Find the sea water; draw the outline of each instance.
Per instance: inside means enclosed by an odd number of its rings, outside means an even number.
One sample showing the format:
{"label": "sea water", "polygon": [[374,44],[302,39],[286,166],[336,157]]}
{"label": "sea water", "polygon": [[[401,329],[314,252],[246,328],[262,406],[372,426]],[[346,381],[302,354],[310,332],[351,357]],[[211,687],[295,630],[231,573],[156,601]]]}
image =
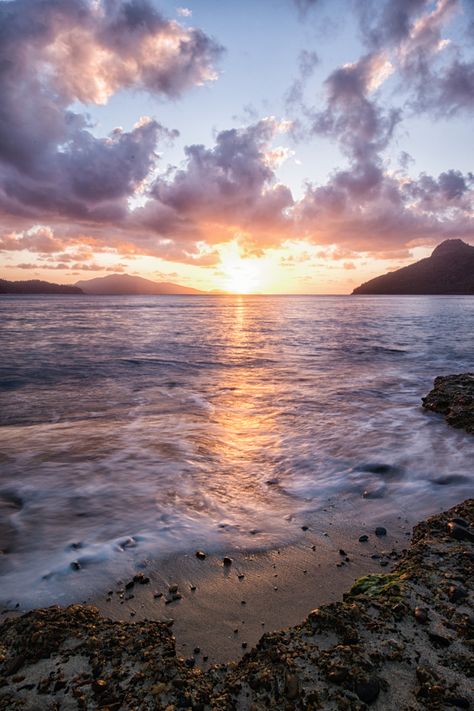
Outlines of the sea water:
{"label": "sea water", "polygon": [[434,376],[474,370],[474,297],[166,296],[159,297],[5,296],[0,298],[1,361],[0,370],[0,603],[11,606],[65,602],[123,575],[140,561],[189,552],[263,548],[297,540],[306,515],[318,516],[329,505],[350,504],[352,517],[396,513],[414,520],[443,509],[473,494],[474,437],[449,427],[441,416],[422,410],[420,398],[430,390]]}

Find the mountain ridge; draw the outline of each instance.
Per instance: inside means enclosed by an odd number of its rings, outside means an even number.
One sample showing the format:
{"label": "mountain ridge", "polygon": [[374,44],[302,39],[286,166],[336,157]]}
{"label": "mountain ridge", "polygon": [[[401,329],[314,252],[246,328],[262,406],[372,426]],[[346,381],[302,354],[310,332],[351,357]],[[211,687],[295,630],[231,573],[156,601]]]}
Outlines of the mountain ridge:
{"label": "mountain ridge", "polygon": [[448,239],[439,244],[433,251],[430,257],[425,258],[405,267],[374,278],[362,284],[353,290],[352,295],[384,294],[391,295],[474,295],[474,247],[458,239]]}
{"label": "mountain ridge", "polygon": [[50,294],[73,295],[82,295],[83,291],[77,286],[52,283],[36,279],[32,280],[16,281],[11,281],[0,278],[0,294]]}
{"label": "mountain ridge", "polygon": [[102,277],[98,277],[87,280],[80,280],[74,285],[78,287],[86,294],[101,295],[171,295],[188,294],[193,295],[206,294],[207,292],[173,283],[171,282],[156,282],[142,277],[116,273]]}

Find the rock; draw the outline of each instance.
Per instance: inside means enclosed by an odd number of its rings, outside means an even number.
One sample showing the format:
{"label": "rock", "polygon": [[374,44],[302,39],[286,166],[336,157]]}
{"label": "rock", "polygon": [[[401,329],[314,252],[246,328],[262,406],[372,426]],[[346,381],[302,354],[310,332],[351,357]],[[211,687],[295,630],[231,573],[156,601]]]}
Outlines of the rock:
{"label": "rock", "polygon": [[150,583],[150,578],[142,573],[139,573],[134,576],[133,581],[135,583],[144,585]]}
{"label": "rock", "polygon": [[176,584],[171,584],[168,589],[169,593],[172,594],[176,594],[178,591],[178,585]]}
{"label": "rock", "polygon": [[451,520],[447,525],[449,535],[456,540],[466,540],[474,542],[474,533],[467,527],[458,524]]}
{"label": "rock", "polygon": [[456,603],[463,599],[468,598],[468,591],[461,586],[451,585],[448,589],[448,597],[450,601]]}
{"label": "rock", "polygon": [[366,677],[356,681],[355,690],[360,700],[367,704],[371,704],[378,698],[380,691],[380,683],[376,677]]}
{"label": "rock", "polygon": [[79,561],[72,561],[70,565],[71,569],[75,570],[77,571],[81,569],[81,565]]}
{"label": "rock", "polygon": [[301,526],[301,529],[304,531],[306,531],[310,528],[306,525],[302,525],[304,526]]}
{"label": "rock", "polygon": [[459,517],[454,517],[450,520],[453,522],[457,524],[466,528],[469,528],[469,524],[467,520],[463,518]]}
{"label": "rock", "polygon": [[430,640],[435,646],[440,647],[446,647],[450,646],[451,642],[449,639],[437,633],[433,632],[428,632],[428,635]]}
{"label": "rock", "polygon": [[387,535],[387,531],[385,527],[381,526],[377,526],[375,530],[375,535],[379,537],[382,537]]}
{"label": "rock", "polygon": [[293,700],[299,697],[299,682],[298,677],[294,674],[290,673],[286,675],[285,684],[285,692],[286,696],[289,700]]}
{"label": "rock", "polygon": [[196,551],[195,555],[199,560],[203,560],[206,558],[206,554],[203,551],[199,550],[197,551]]}
{"label": "rock", "polygon": [[369,539],[368,535],[364,534],[363,534],[358,538],[359,542],[367,542]]}
{"label": "rock", "polygon": [[445,704],[450,705],[457,708],[466,709],[470,709],[470,704],[469,700],[464,697],[451,695],[452,696],[446,696],[444,700]]}
{"label": "rock", "polygon": [[227,567],[231,566],[233,561],[232,560],[230,557],[226,556],[223,559],[223,564],[226,568]]}
{"label": "rock", "polygon": [[429,621],[428,612],[425,608],[420,607],[416,607],[414,611],[414,616],[417,622],[421,624],[425,624]]}
{"label": "rock", "polygon": [[347,554],[343,549],[339,549],[339,555],[344,556],[348,555]]}
{"label": "rock", "polygon": [[436,377],[433,388],[426,397],[422,398],[423,407],[432,411],[445,415],[447,423],[455,427],[464,429],[468,432],[474,433],[474,373],[466,373]]}

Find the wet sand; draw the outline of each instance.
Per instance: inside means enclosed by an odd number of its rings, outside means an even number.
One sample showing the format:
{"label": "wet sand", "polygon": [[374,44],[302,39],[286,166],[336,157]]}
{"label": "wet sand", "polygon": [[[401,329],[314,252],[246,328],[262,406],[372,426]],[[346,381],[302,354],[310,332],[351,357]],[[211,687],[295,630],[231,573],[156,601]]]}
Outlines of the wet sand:
{"label": "wet sand", "polygon": [[[196,558],[195,552],[162,561],[159,565],[150,561],[137,569],[137,582],[133,583],[133,575],[118,582],[104,595],[86,600],[96,606],[104,616],[123,621],[155,620],[169,622],[176,638],[177,653],[205,669],[212,664],[237,660],[258,641],[262,634],[297,624],[316,606],[341,600],[343,594],[358,577],[370,573],[390,570],[404,548],[409,545],[411,526],[407,519],[392,516],[382,519],[388,534],[381,536],[374,535],[377,524],[351,520],[341,521],[341,511],[325,512],[325,527],[323,531],[319,516],[307,517],[307,528],[298,544],[263,552],[230,554],[231,563],[226,565],[223,556],[206,555],[205,559]],[[359,542],[359,536],[368,535],[368,542]]]}

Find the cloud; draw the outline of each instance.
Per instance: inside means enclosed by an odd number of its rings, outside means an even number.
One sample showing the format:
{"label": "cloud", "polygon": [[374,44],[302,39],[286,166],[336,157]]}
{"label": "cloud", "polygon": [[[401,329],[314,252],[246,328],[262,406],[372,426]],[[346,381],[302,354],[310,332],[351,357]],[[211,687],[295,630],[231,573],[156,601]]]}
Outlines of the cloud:
{"label": "cloud", "polygon": [[214,65],[223,49],[200,30],[184,28],[177,22],[164,19],[147,0],[100,0],[94,3],[83,0],[14,0],[0,4],[0,212],[30,218],[73,219],[101,223],[118,223],[129,213],[127,199],[134,194],[155,164],[157,140],[173,138],[176,134],[152,119],[142,120],[130,131],[118,129],[104,139],[94,136],[85,116],[70,109],[73,103],[104,103],[118,90],[131,89],[147,91],[155,95],[173,97],[216,76]]}
{"label": "cloud", "polygon": [[192,15],[192,10],[186,7],[178,7],[176,11],[179,16],[184,17],[191,17]]}
{"label": "cloud", "polygon": [[279,132],[287,127],[273,118],[261,120],[245,128],[222,131],[217,135],[215,145],[212,149],[201,145],[192,145],[185,148],[186,162],[183,168],[175,170],[171,177],[157,178],[150,191],[152,199],[137,215],[141,222],[163,234],[191,240],[205,239],[208,244],[216,243],[224,239],[232,239],[238,231],[252,231],[260,234],[271,229],[284,229],[287,221],[285,211],[293,205],[291,190],[277,182],[274,167],[278,160],[287,155],[285,149],[278,148],[271,150],[270,143]]}

